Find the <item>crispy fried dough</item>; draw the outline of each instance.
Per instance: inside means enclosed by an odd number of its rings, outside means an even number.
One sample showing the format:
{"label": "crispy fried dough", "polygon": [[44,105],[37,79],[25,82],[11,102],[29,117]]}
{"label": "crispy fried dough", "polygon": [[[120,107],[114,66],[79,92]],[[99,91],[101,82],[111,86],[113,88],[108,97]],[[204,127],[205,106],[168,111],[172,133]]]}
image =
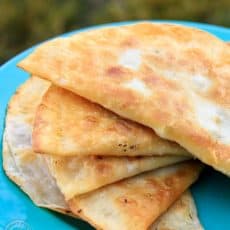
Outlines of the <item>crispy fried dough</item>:
{"label": "crispy fried dough", "polygon": [[35,120],[33,134],[33,148],[36,152],[66,156],[73,155],[99,155],[106,156],[110,155],[117,156],[164,155],[191,155],[178,145],[172,142],[163,139],[157,136],[151,129],[138,124],[129,120],[126,120],[96,104],[95,104],[64,89],[52,85],[45,94],[40,105],[37,110]]}
{"label": "crispy fried dough", "polygon": [[138,175],[134,177],[104,187],[93,192],[76,197],[70,200],[68,203],[72,212],[78,215],[90,223],[98,229],[112,230],[116,230],[120,229],[125,230],[143,230],[148,229],[153,222],[164,212],[165,212],[172,203],[197,179],[202,167],[200,163],[191,161],[186,163],[180,163],[176,165],[167,167]]}

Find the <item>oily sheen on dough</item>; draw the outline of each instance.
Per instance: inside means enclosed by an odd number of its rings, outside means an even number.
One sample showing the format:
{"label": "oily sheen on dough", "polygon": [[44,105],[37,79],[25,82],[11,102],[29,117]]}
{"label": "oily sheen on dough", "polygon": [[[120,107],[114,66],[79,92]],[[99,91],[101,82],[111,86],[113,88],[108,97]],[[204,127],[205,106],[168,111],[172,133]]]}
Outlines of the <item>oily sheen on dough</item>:
{"label": "oily sheen on dough", "polygon": [[80,33],[69,38],[61,38],[50,41],[41,45],[30,55],[17,65],[29,72],[51,81],[55,84],[99,104],[126,118],[133,120],[154,129],[159,136],[177,142],[202,161],[212,166],[225,174],[230,175],[230,70],[230,48],[226,43],[206,32],[196,29],[177,25],[157,24],[146,22],[123,26],[101,29]]}
{"label": "oily sheen on dough", "polygon": [[66,200],[70,199],[77,195],[83,194],[94,190],[99,188],[103,186],[120,180],[126,178],[139,174],[143,172],[155,169],[187,160],[188,158],[181,156],[163,156],[137,157],[97,157],[93,156],[81,157],[66,157],[50,156],[46,156],[48,165],[50,172],[55,179],[57,184],[61,191],[64,195]]}
{"label": "oily sheen on dough", "polygon": [[33,149],[37,152],[49,154],[54,154],[62,156],[68,156],[73,155],[82,156],[86,155],[119,156],[163,155],[191,155],[175,143],[163,139],[156,135],[151,129],[131,121],[124,119],[100,106],[74,94],[64,89],[52,85],[47,91],[42,99],[42,101],[37,110],[35,118],[33,133]]}
{"label": "oily sheen on dough", "polygon": [[73,213],[81,217],[98,229],[111,230],[116,230],[120,229],[125,230],[147,230],[151,225],[162,213],[166,211],[173,202],[178,199],[187,188],[197,179],[202,167],[200,163],[189,161],[190,162],[181,163],[148,172],[136,176],[104,187],[95,191],[71,199],[68,203]]}
{"label": "oily sheen on dough", "polygon": [[[37,199],[43,198],[43,202],[50,202],[50,198],[53,203],[61,203],[59,200],[67,200],[77,195],[91,191],[105,185],[137,174],[146,171],[185,160],[189,158],[184,156],[140,157],[131,158],[127,157],[96,157],[92,156],[78,157],[58,157],[35,153],[32,151],[31,138],[35,114],[37,107],[41,101],[42,97],[50,84],[42,79],[36,77],[32,77],[21,87],[13,97],[9,105],[6,121],[5,136],[13,155],[12,155],[17,166],[22,172],[22,177],[25,177],[25,185],[29,185],[26,188],[34,201],[40,205]],[[87,132],[83,132],[82,135],[87,135]],[[60,193],[59,189],[61,190],[62,194]],[[54,200],[59,199],[57,202]],[[40,196],[45,196],[44,198]]]}
{"label": "oily sheen on dough", "polygon": [[[52,176],[57,172],[61,175],[69,176],[68,180],[74,182],[71,184],[78,183],[73,180],[76,179],[81,179],[81,177],[74,178],[77,174],[73,168],[62,168],[62,166],[68,166],[71,162],[75,169],[77,165],[83,167],[82,171],[84,174],[84,166],[72,156],[70,159],[59,157],[55,157],[37,154],[34,153],[31,148],[31,126],[33,122],[36,108],[44,93],[49,86],[49,83],[36,77],[32,77],[18,89],[16,93],[12,98],[9,104],[7,113],[6,124],[3,140],[3,166],[7,176],[19,186],[33,201],[36,205],[76,217],[70,210],[59,190],[62,186],[59,187],[58,183],[55,182]],[[182,211],[179,211],[177,206],[173,205],[160,219],[154,226],[158,226],[158,230],[166,226],[173,220],[174,226],[187,226],[190,222],[187,220],[179,219]],[[173,160],[173,156],[162,156],[160,162],[156,156],[155,165],[157,167],[179,161],[180,157],[176,157]],[[132,163],[127,164],[127,167],[134,167],[138,171],[138,163],[144,167],[144,162],[154,165],[151,161],[152,157],[141,157],[144,159],[136,162],[135,157]],[[54,169],[50,171],[50,162],[54,163]],[[91,160],[92,164],[89,164],[90,167],[94,167],[93,160]],[[193,220],[196,221],[196,216],[193,215]],[[184,201],[184,194],[180,200]],[[190,207],[183,205],[183,209]],[[55,179],[60,179],[57,175]],[[122,167],[118,167],[117,169],[122,169]],[[72,174],[68,173],[72,170]],[[92,174],[95,170],[91,170]],[[178,222],[174,220],[178,218]],[[151,165],[149,168],[153,168]],[[103,165],[103,160],[101,160]]]}

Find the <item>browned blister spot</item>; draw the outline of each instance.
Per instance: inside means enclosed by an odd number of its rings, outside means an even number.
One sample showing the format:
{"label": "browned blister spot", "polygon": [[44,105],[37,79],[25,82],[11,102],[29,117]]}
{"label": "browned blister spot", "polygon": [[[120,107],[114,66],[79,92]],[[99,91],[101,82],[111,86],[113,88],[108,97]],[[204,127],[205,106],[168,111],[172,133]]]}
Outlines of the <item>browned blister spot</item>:
{"label": "browned blister spot", "polygon": [[164,182],[166,186],[171,187],[172,186],[174,181],[173,178],[169,177],[167,178],[166,178]]}
{"label": "browned blister spot", "polygon": [[117,77],[119,78],[123,76],[124,73],[125,75],[125,72],[122,68],[118,66],[113,66],[115,67],[111,67],[107,69],[106,74],[107,75],[111,77]]}
{"label": "browned blister spot", "polygon": [[138,42],[137,41],[135,38],[130,37],[128,38],[121,43],[121,46],[130,48],[133,47],[137,47]]}
{"label": "browned blister spot", "polygon": [[82,209],[78,209],[77,212],[78,213],[80,214],[82,211]]}
{"label": "browned blister spot", "polygon": [[156,89],[171,90],[179,90],[179,87],[175,82],[165,79],[164,76],[161,76],[157,74],[152,74],[144,78],[144,82],[145,81],[147,85]]}
{"label": "browned blister spot", "polygon": [[160,183],[156,180],[152,178],[148,178],[147,180],[146,178],[146,183],[149,187],[149,185],[153,187],[153,188],[157,188],[156,189],[161,187]]}
{"label": "browned blister spot", "polygon": [[104,162],[99,162],[96,166],[96,168],[99,174],[103,176],[103,175],[106,176],[110,173],[111,169],[111,167],[108,163]]}

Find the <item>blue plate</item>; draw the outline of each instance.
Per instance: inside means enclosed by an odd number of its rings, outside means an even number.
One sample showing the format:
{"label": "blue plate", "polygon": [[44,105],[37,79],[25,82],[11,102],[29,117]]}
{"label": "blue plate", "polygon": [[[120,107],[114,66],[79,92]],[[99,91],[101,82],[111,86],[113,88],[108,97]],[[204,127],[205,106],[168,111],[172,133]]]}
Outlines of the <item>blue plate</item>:
{"label": "blue plate", "polygon": [[[38,230],[63,229],[67,230],[78,229],[82,229],[86,230],[92,229],[89,225],[81,221],[37,207],[30,200],[21,190],[6,177],[1,166],[0,171],[0,229],[9,230],[17,229],[20,230],[28,229]],[[209,168],[207,168],[201,176],[198,182],[191,188],[197,205],[200,219],[205,229],[210,230],[226,230],[230,229],[230,220],[229,216],[230,210],[230,179],[223,175]],[[8,101],[19,85],[23,83],[27,79],[29,75],[16,67],[17,63],[33,51],[34,47],[21,53],[0,67],[0,138],[2,136],[4,125],[5,112],[6,110]],[[175,23],[198,28],[209,32],[226,41],[230,40],[230,30],[226,28],[205,24],[189,22],[173,21],[166,21],[169,23]],[[116,23],[88,28],[93,29],[105,26],[117,26],[132,23],[134,22],[124,22],[120,23]],[[67,36],[84,30],[80,30],[61,35],[62,36]]]}

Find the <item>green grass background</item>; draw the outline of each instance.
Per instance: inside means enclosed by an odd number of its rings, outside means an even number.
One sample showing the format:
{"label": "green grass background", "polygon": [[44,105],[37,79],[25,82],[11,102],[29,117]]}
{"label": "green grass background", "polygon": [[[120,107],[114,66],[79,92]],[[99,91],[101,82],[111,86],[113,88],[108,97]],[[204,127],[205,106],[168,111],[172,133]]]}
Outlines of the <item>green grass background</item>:
{"label": "green grass background", "polygon": [[0,0],[0,63],[4,63],[8,59],[26,48],[46,39],[61,33],[87,26],[104,23],[128,20],[149,19],[170,19],[194,21],[221,25],[226,27],[230,27],[230,0]]}

